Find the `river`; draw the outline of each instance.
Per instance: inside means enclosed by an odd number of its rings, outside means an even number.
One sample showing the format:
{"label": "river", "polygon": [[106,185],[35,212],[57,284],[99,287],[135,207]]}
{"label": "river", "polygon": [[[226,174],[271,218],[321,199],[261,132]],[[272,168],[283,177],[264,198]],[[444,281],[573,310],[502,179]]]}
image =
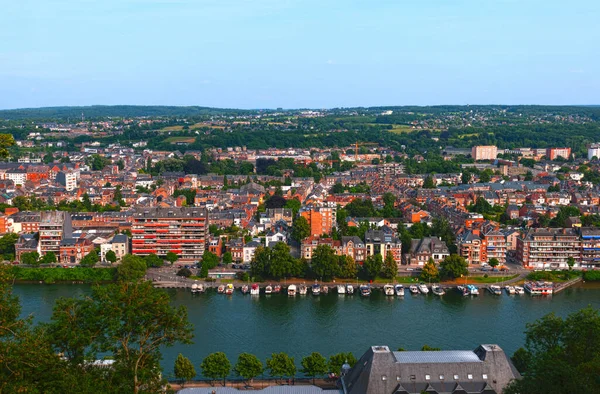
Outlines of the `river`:
{"label": "river", "polygon": [[[433,295],[412,295],[407,292],[404,298],[386,297],[380,292],[373,292],[370,298],[332,294],[317,296],[298,296],[293,298],[282,294],[254,297],[236,292],[232,297],[213,293],[195,295],[183,290],[168,290],[174,305],[187,305],[190,320],[195,326],[195,344],[164,349],[163,367],[168,374],[178,353],[184,353],[197,367],[207,354],[218,351],[225,352],[233,364],[240,352],[254,353],[264,361],[272,352],[286,352],[295,357],[298,366],[301,357],[315,351],[328,355],[343,351],[351,351],[358,357],[371,345],[383,344],[395,349],[401,347],[410,350],[419,350],[424,344],[445,349],[473,349],[481,343],[494,343],[499,345],[510,355],[523,344],[526,324],[550,312],[563,316],[589,305],[600,309],[600,285],[579,284],[551,297],[511,296],[494,296],[483,290],[478,297],[462,297],[452,290],[441,298]],[[21,284],[15,286],[15,293],[20,297],[23,315],[33,314],[36,321],[46,321],[50,318],[55,300],[60,297],[80,296],[90,293],[90,286],[61,284],[49,285]]]}

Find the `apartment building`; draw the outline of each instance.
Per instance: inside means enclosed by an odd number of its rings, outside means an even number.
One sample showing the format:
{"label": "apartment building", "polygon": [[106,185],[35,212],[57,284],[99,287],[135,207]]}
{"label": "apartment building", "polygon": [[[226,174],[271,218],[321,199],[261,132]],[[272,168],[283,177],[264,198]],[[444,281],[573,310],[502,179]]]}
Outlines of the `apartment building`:
{"label": "apartment building", "polygon": [[120,262],[125,255],[129,253],[130,248],[129,243],[129,239],[126,235],[122,234],[118,234],[113,237],[111,241],[101,244],[101,261],[106,263],[106,254],[109,251],[113,251],[117,258],[117,262]]}
{"label": "apartment building", "polygon": [[372,256],[378,254],[380,254],[384,260],[388,254],[392,254],[393,257],[397,264],[400,264],[402,259],[401,250],[402,245],[400,239],[396,237],[389,227],[388,231],[384,230],[368,230],[365,234],[365,247],[367,256]]}
{"label": "apartment building", "polygon": [[570,157],[571,153],[571,148],[548,148],[546,151],[546,157],[550,160],[554,160],[560,157],[564,159],[568,159]]}
{"label": "apartment building", "polygon": [[71,191],[77,188],[78,172],[71,170],[67,170],[63,171],[59,171],[56,177],[56,182],[61,185],[64,186],[67,191]]}
{"label": "apartment building", "polygon": [[71,216],[69,212],[61,211],[42,211],[40,214],[39,230],[38,253],[42,256],[49,252],[54,252],[58,257],[60,250],[60,244],[63,239],[72,238],[73,230],[71,220]]}
{"label": "apartment building", "polygon": [[323,234],[330,234],[336,219],[335,208],[329,207],[310,207],[300,212],[300,214],[305,218],[306,218],[310,226],[311,235],[315,236],[319,236]]}
{"label": "apartment building", "polygon": [[576,228],[530,228],[527,232],[521,235],[517,240],[517,257],[522,263],[525,268],[540,269],[568,269],[567,258],[572,257],[578,264],[581,260],[581,241]]}
{"label": "apartment building", "polygon": [[477,161],[480,160],[496,160],[498,151],[496,146],[473,146],[471,150],[471,155],[473,159]]}
{"label": "apartment building", "polygon": [[425,238],[411,240],[411,247],[409,253],[405,257],[405,264],[410,265],[423,266],[432,258],[436,264],[441,263],[450,253],[447,246],[440,238],[434,237],[423,237]]}
{"label": "apartment building", "polygon": [[593,227],[583,227],[579,229],[581,238],[581,259],[580,266],[583,268],[600,268],[600,229]]}
{"label": "apartment building", "polygon": [[85,238],[65,238],[60,242],[59,251],[57,258],[60,264],[79,264],[83,258],[89,253],[94,250],[94,244],[89,240]]}
{"label": "apartment building", "polygon": [[480,237],[480,234],[479,230],[470,230],[458,236],[456,242],[458,253],[461,256],[466,260],[469,265],[480,265],[488,261],[487,250],[487,243],[485,238]]}
{"label": "apartment building", "polygon": [[138,208],[133,212],[132,235],[132,254],[144,256],[154,253],[159,256],[165,256],[169,251],[178,255],[181,261],[198,261],[204,253],[208,228],[208,214],[206,209],[190,207],[163,208],[157,207],[153,208]]}

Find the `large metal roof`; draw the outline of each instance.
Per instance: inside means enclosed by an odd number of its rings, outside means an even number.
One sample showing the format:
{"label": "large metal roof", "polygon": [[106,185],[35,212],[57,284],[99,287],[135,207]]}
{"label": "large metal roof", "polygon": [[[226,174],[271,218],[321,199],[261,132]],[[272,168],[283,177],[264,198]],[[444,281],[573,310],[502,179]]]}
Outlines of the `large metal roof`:
{"label": "large metal roof", "polygon": [[453,351],[409,351],[393,352],[395,358],[398,363],[418,364],[423,363],[477,363],[482,362],[478,356],[472,351],[455,350]]}

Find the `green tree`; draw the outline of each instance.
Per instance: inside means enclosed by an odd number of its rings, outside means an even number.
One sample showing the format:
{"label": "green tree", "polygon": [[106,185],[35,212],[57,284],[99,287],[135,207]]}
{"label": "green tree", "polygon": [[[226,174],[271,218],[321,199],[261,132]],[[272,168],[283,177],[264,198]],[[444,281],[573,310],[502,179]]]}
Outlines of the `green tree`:
{"label": "green tree", "polygon": [[291,276],[293,269],[293,258],[290,253],[290,249],[288,245],[282,242],[278,242],[270,251],[270,259],[267,270],[267,275],[270,277],[278,280],[284,277]]}
{"label": "green tree", "polygon": [[426,344],[422,346],[421,351],[441,351],[441,348],[433,347],[430,346]]}
{"label": "green tree", "polygon": [[338,260],[333,249],[327,245],[318,245],[313,252],[311,262],[311,269],[316,278],[321,278],[326,281],[331,280],[337,274],[338,268],[337,262]]}
{"label": "green tree", "polygon": [[284,377],[291,377],[295,376],[296,372],[296,366],[294,362],[294,358],[282,352],[283,353],[273,353],[270,358],[266,360],[266,368],[269,372],[269,376],[281,379]]}
{"label": "green tree", "polygon": [[264,369],[262,363],[255,355],[247,353],[241,353],[239,356],[234,368],[234,371],[236,375],[241,377],[245,380],[251,383],[254,378],[262,374]]}
{"label": "green tree", "polygon": [[92,203],[88,193],[84,193],[82,197],[82,204],[86,211],[92,211]]}
{"label": "green tree", "polygon": [[15,233],[8,233],[0,238],[0,254],[4,260],[8,260],[10,261],[14,260],[15,256],[15,245],[18,240],[19,236]]}
{"label": "green tree", "polygon": [[176,378],[181,380],[181,386],[183,387],[186,382],[192,379],[196,376],[196,371],[192,362],[186,357],[179,353],[175,361],[174,368],[174,374]]}
{"label": "green tree", "polygon": [[598,372],[600,368],[600,311],[591,307],[572,313],[565,319],[557,316],[553,313],[545,316],[532,323],[527,324],[525,333],[526,337],[524,350],[518,350],[514,357],[518,362],[520,370],[525,373],[522,378],[514,381],[503,391],[508,394],[526,394],[594,393],[600,392],[600,383]]}
{"label": "green tree", "polygon": [[434,282],[438,281],[439,279],[439,271],[433,259],[431,257],[425,265],[424,265],[420,275],[421,280],[429,282],[433,281]]}
{"label": "green tree", "polygon": [[55,264],[57,261],[56,255],[54,252],[50,251],[49,250],[41,259],[40,264]]}
{"label": "green tree", "polygon": [[98,263],[100,259],[97,252],[93,250],[90,252],[81,259],[80,264],[81,266],[86,267],[93,267]]}
{"label": "green tree", "polygon": [[219,261],[218,257],[213,253],[207,250],[205,250],[202,257],[202,266],[206,265],[207,269],[209,269],[209,270],[214,268],[218,265]]}
{"label": "green tree", "polygon": [[176,274],[176,276],[180,276],[188,278],[188,277],[192,276],[192,273],[190,269],[184,267],[184,268],[179,269]]}
{"label": "green tree", "polygon": [[367,279],[371,280],[375,279],[382,269],[383,263],[381,254],[376,254],[371,256],[368,256],[363,264],[363,270],[364,274]]}
{"label": "green tree", "polygon": [[116,263],[117,259],[116,253],[112,250],[110,250],[106,252],[105,256],[105,260],[112,264]]}
{"label": "green tree", "polygon": [[69,366],[74,367],[81,365],[82,358],[96,360],[100,354],[110,355],[115,361],[112,371],[120,380],[120,387],[116,392],[159,392],[165,384],[160,368],[161,350],[179,343],[190,344],[193,334],[185,306],[173,307],[168,294],[147,281],[131,281],[94,287],[90,296],[73,299],[65,299],[55,307],[51,320],[45,328],[56,351],[64,355]]}
{"label": "green tree", "polygon": [[224,352],[216,352],[207,356],[202,362],[200,366],[203,375],[208,378],[212,380],[218,380],[223,379],[223,386],[225,386],[226,379],[229,374],[231,370],[231,364]]}
{"label": "green tree", "polygon": [[15,140],[12,134],[0,134],[0,160],[6,160],[9,156],[10,154],[7,148],[11,147],[11,146],[15,145]]}
{"label": "green tree", "polygon": [[381,276],[384,278],[393,279],[395,278],[398,272],[398,266],[396,262],[392,253],[388,252],[383,262],[383,267],[381,272]]}
{"label": "green tree", "polygon": [[479,180],[482,183],[486,183],[491,181],[491,178],[493,174],[493,171],[489,169],[485,169],[480,173]]}
{"label": "green tree", "polygon": [[171,251],[167,252],[167,253],[165,257],[167,261],[169,261],[172,266],[178,259],[180,257],[175,253]]}
{"label": "green tree", "polygon": [[339,266],[338,273],[339,277],[343,278],[352,279],[357,277],[358,271],[358,267],[354,259],[350,256],[345,255],[341,256],[338,256]]}
{"label": "green tree", "polygon": [[321,354],[317,352],[313,352],[308,356],[304,357],[301,361],[302,368],[301,372],[308,376],[313,378],[313,385],[316,377],[326,374],[328,371],[327,360]]}
{"label": "green tree", "polygon": [[499,260],[496,258],[493,258],[489,259],[488,263],[491,267],[495,267],[499,265]]}
{"label": "green tree", "polygon": [[351,368],[355,365],[357,361],[354,355],[350,352],[346,353],[341,353],[335,354],[330,356],[329,360],[328,365],[329,372],[334,373],[339,376],[341,372],[342,367],[346,362]]}
{"label": "green tree", "polygon": [[224,253],[222,259],[223,263],[226,265],[232,264],[233,260],[231,252],[228,251]]}
{"label": "green tree", "polygon": [[147,267],[146,263],[142,257],[128,254],[123,257],[122,262],[117,268],[117,276],[118,280],[126,282],[140,279],[144,277],[146,273]]}
{"label": "green tree", "polygon": [[306,218],[302,216],[300,216],[294,221],[293,225],[291,237],[298,242],[300,242],[304,239],[310,236],[310,226]]}
{"label": "green tree", "polygon": [[155,267],[153,268],[162,267],[163,265],[163,260],[155,254],[153,253],[152,253],[144,257],[144,260],[148,268],[149,267]]}
{"label": "green tree", "polygon": [[301,203],[297,198],[293,198],[288,200],[287,200],[284,207],[292,210],[292,212],[294,216],[297,215],[297,214],[301,207]]}
{"label": "green tree", "polygon": [[575,261],[573,257],[569,256],[571,257],[568,257],[567,262],[568,267],[569,265],[569,270],[573,270],[572,269],[575,264]]}
{"label": "green tree", "polygon": [[424,179],[423,188],[428,189],[433,189],[437,186],[436,185],[432,176],[429,176]]}
{"label": "green tree", "polygon": [[440,272],[443,278],[444,277],[455,279],[468,274],[468,264],[464,258],[456,254],[451,254],[442,261],[440,265]]}
{"label": "green tree", "polygon": [[26,265],[34,266],[38,266],[40,264],[39,261],[39,256],[38,252],[27,252],[21,254],[21,259],[20,263]]}

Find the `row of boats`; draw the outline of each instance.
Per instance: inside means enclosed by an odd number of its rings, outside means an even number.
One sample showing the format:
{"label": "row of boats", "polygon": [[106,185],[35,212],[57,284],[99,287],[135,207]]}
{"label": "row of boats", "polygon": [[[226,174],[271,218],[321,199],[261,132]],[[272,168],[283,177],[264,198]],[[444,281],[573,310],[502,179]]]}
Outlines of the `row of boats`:
{"label": "row of boats", "polygon": [[[267,285],[263,289],[256,283],[252,284],[244,284],[239,289],[242,294],[259,295],[261,291],[265,294],[277,294],[286,291],[288,296],[305,295],[310,292],[313,295],[327,294],[334,291],[341,295],[345,294],[353,295],[356,289],[361,296],[370,296],[372,291],[371,286],[367,284],[359,285],[357,290],[352,284],[341,284],[331,288],[329,286],[316,283],[310,286],[303,284],[298,285],[290,284],[285,291],[281,285]],[[504,288],[507,294],[511,295],[528,293],[532,295],[551,295],[553,291],[553,284],[550,282],[527,282],[523,287],[509,285],[502,287],[495,285],[488,286],[487,289],[491,294],[497,295],[501,295]],[[446,291],[441,285],[437,284],[431,285],[431,290],[425,283],[409,285],[408,289],[411,294],[429,294],[430,292],[438,296],[444,295]],[[384,295],[389,296],[405,296],[405,289],[402,284],[387,284],[383,286]],[[464,296],[475,296],[480,294],[479,289],[476,285],[457,285],[456,290]],[[230,295],[234,293],[235,289],[232,283],[227,284],[222,284],[217,287],[217,293]],[[201,283],[194,283],[191,287],[191,293],[205,293],[206,287]]]}

